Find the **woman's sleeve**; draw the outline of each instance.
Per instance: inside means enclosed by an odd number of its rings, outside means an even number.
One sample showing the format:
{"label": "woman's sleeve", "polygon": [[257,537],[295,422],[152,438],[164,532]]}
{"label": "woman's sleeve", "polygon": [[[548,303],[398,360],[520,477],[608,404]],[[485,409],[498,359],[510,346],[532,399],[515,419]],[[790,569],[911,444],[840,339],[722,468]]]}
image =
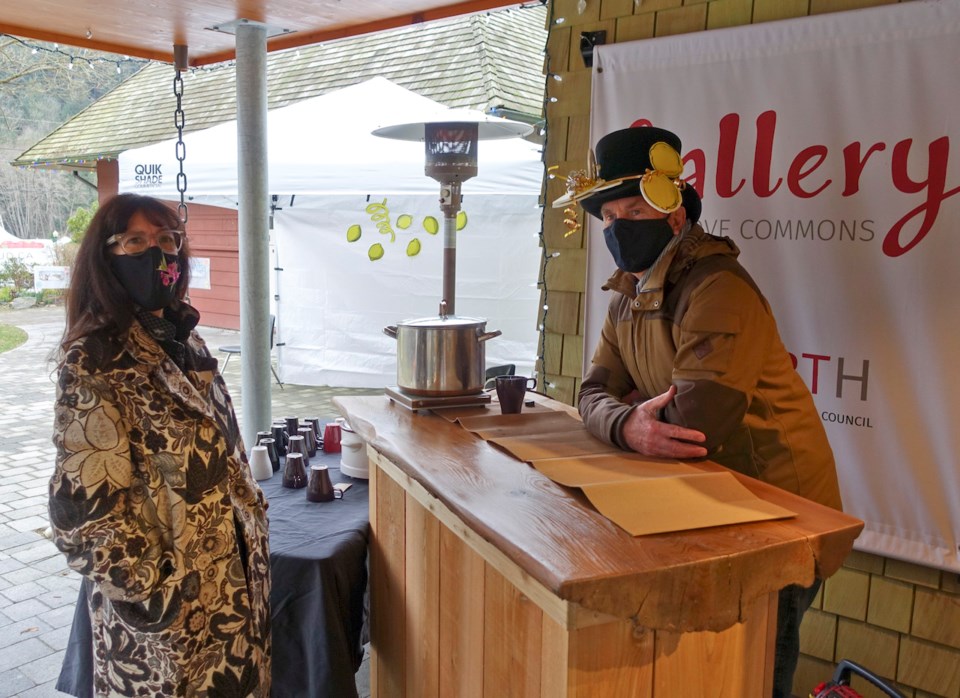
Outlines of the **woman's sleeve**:
{"label": "woman's sleeve", "polygon": [[168,526],[162,524],[150,488],[133,471],[124,419],[114,402],[113,391],[102,376],[85,374],[75,364],[65,363],[59,372],[53,441],[57,449],[55,469],[49,485],[49,510],[54,543],[66,556],[69,567],[96,583],[107,597],[117,601],[138,602],[150,598],[174,572],[175,566]]}

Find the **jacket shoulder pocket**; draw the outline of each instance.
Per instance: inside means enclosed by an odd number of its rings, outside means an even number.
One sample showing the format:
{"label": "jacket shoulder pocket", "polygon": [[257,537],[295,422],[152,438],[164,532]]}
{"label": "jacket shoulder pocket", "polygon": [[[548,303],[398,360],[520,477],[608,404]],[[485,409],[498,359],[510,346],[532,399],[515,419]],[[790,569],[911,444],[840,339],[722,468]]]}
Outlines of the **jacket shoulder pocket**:
{"label": "jacket shoulder pocket", "polygon": [[741,321],[740,316],[734,313],[710,313],[701,315],[692,318],[688,318],[687,327],[689,331],[706,334],[739,334],[741,327]]}

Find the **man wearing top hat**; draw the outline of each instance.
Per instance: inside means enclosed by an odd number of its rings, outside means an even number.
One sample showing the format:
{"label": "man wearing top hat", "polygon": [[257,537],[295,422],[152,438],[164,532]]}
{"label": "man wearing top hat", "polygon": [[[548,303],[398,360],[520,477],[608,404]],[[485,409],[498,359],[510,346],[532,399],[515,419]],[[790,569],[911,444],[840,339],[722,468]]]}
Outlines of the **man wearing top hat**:
{"label": "man wearing top hat", "polygon": [[[737,260],[740,251],[730,239],[709,235],[697,224],[702,206],[697,192],[682,180],[681,140],[672,132],[649,125],[615,131],[601,138],[587,169],[569,175],[566,194],[553,203],[556,208],[578,204],[602,222],[604,239],[618,269],[602,288],[613,292],[601,336],[579,391],[579,410],[590,433],[614,445],[649,456],[673,458],[706,458],[835,509],[842,508],[832,451],[810,393],[796,371],[781,340],[770,307],[751,277]],[[799,624],[820,585],[819,580],[810,589],[791,585],[780,592],[773,696],[790,696],[799,650]]]}

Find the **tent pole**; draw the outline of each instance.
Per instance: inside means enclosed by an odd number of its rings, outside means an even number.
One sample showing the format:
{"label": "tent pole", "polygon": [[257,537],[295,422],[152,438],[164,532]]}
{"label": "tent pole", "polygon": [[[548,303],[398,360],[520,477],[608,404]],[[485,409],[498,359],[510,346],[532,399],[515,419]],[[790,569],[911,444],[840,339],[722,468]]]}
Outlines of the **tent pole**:
{"label": "tent pole", "polygon": [[241,434],[248,449],[255,445],[257,431],[268,429],[271,423],[271,395],[269,331],[269,257],[268,234],[269,204],[267,170],[267,141],[266,26],[256,22],[245,22],[237,25],[236,38],[239,255],[240,293],[242,424]]}

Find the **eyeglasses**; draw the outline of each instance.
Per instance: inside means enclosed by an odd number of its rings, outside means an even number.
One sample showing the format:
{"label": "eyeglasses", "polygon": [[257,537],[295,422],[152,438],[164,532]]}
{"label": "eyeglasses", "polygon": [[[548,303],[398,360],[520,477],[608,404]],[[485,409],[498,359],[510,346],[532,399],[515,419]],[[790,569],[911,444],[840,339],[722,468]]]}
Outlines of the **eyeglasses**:
{"label": "eyeglasses", "polygon": [[124,233],[111,236],[106,241],[106,247],[117,243],[126,255],[136,256],[142,254],[154,245],[160,248],[165,254],[177,254],[182,247],[184,234],[174,230],[163,230],[152,236],[145,233],[137,232]]}

